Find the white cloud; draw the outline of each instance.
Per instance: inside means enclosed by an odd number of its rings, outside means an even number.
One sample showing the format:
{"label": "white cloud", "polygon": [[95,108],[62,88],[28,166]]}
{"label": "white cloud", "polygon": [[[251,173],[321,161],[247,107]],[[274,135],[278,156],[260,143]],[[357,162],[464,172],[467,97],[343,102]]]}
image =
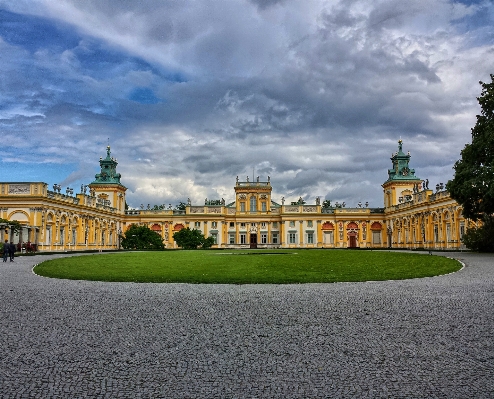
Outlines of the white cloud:
{"label": "white cloud", "polygon": [[[448,0],[374,1],[331,1],[315,0],[265,1],[156,2],[157,1],[39,1],[4,3],[5,8],[58,28],[59,36],[34,38],[29,30],[33,20],[26,21],[14,39],[4,32],[0,70],[4,77],[1,95],[0,123],[6,136],[16,138],[12,145],[21,152],[17,160],[24,162],[38,152],[37,162],[65,162],[77,165],[65,181],[70,184],[94,178],[94,169],[85,171],[91,163],[95,166],[110,137],[113,154],[119,158],[122,182],[129,187],[129,203],[173,203],[190,197],[194,201],[222,197],[232,201],[235,176],[251,175],[253,168],[266,177],[270,174],[276,199],[296,200],[300,196],[313,199],[319,195],[350,203],[369,200],[372,206],[382,206],[381,183],[385,180],[391,152],[396,151],[397,139],[403,137],[405,150],[412,150],[412,164],[418,176],[444,182],[453,176],[451,167],[468,140],[478,110],[479,80],[487,80],[492,71],[494,6],[490,2],[468,5]],[[143,89],[141,100],[132,97],[137,89]],[[22,43],[23,28],[30,40]],[[146,94],[160,100],[146,102]],[[11,160],[6,153],[1,158]]]}

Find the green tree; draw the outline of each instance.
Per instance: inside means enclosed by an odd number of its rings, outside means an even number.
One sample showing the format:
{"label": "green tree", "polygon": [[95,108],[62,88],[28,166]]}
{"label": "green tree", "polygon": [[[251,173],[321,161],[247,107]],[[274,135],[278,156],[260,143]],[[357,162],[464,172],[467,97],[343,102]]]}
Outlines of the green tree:
{"label": "green tree", "polygon": [[481,251],[492,251],[492,235],[487,235],[494,230],[494,103],[494,75],[490,74],[491,83],[480,82],[482,89],[481,96],[477,98],[481,108],[481,115],[477,115],[476,125],[471,129],[472,137],[472,144],[466,144],[461,153],[461,159],[454,164],[455,177],[447,183],[446,187],[450,194],[463,208],[463,215],[467,218],[475,221],[482,220],[482,226],[466,233],[464,241],[467,247]]}
{"label": "green tree", "polygon": [[10,220],[10,221],[6,219],[0,218],[0,224],[7,224],[10,229],[12,233],[19,233],[22,227],[21,223],[16,220]]}
{"label": "green tree", "polygon": [[491,218],[491,221],[483,224],[482,226],[478,227],[469,228],[465,233],[462,238],[462,240],[466,247],[474,251],[483,252],[494,252],[494,225]]}
{"label": "green tree", "polygon": [[163,250],[164,248],[163,240],[159,234],[153,231],[147,226],[140,226],[133,224],[129,228],[124,234],[121,243],[122,248],[126,249],[147,250]]}
{"label": "green tree", "polygon": [[203,234],[198,230],[187,227],[180,230],[174,233],[173,237],[178,246],[184,249],[196,249],[200,247],[204,249],[209,248],[214,244],[214,239],[211,237],[205,238]]}

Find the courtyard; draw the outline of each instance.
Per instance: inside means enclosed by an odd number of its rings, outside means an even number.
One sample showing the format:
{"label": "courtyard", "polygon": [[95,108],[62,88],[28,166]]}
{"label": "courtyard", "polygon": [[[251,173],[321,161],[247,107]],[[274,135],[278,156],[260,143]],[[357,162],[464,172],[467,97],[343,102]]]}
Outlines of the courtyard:
{"label": "courtyard", "polygon": [[52,279],[32,274],[34,264],[62,255],[20,257],[0,267],[0,344],[0,398],[213,398],[324,398],[329,397],[388,398],[490,398],[494,391],[493,309],[494,305],[494,257],[490,255],[454,252],[447,255],[461,260],[466,266],[456,273],[435,277],[395,281],[318,284],[255,285],[207,284],[163,284],[118,282],[112,283]]}

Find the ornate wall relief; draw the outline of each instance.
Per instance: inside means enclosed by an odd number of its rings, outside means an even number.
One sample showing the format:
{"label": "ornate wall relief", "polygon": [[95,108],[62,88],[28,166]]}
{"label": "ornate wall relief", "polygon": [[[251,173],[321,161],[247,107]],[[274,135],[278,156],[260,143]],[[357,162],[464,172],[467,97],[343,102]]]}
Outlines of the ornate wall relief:
{"label": "ornate wall relief", "polygon": [[28,184],[9,184],[9,187],[8,194],[29,194],[30,192],[30,185]]}

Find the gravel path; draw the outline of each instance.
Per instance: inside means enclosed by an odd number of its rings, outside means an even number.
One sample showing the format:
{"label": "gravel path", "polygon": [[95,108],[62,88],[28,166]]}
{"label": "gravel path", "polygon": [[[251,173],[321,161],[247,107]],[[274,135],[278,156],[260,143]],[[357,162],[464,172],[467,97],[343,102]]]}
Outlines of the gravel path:
{"label": "gravel path", "polygon": [[457,253],[449,255],[461,259],[467,266],[460,271],[447,276],[401,281],[292,285],[209,285],[110,283],[71,281],[43,278],[32,274],[31,267],[38,262],[61,255],[24,257],[0,265],[0,398],[349,398],[494,398],[494,256]]}

